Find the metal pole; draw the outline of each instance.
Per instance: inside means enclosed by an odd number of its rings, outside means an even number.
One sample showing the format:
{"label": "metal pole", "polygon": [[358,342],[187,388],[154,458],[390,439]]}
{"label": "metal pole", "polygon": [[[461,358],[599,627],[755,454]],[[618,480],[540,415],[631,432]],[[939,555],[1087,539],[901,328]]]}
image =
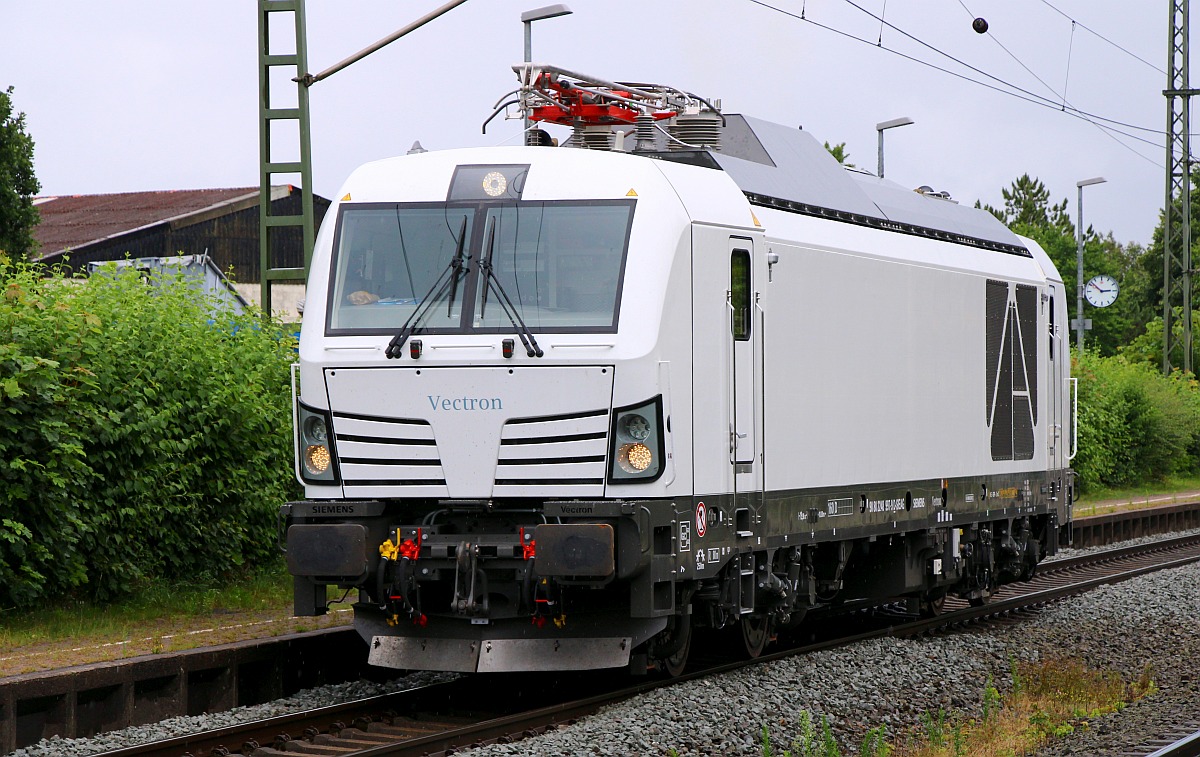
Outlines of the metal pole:
{"label": "metal pole", "polygon": [[1085,323],[1083,315],[1085,285],[1083,260],[1084,242],[1083,195],[1083,187],[1106,182],[1103,176],[1077,181],[1078,199],[1077,224],[1077,291],[1076,314],[1076,341],[1081,361],[1084,354],[1084,339]]}
{"label": "metal pole", "polygon": [[912,124],[915,122],[910,118],[906,117],[902,117],[879,123],[876,126],[878,137],[878,151],[877,174],[879,178],[883,178],[884,174],[884,131],[888,129]]}
{"label": "metal pole", "polygon": [[1077,227],[1077,273],[1076,324],[1076,343],[1080,361],[1084,356],[1084,332],[1083,309],[1084,298],[1083,239],[1083,186],[1081,182],[1077,187],[1078,194]]}
{"label": "metal pole", "polygon": [[878,144],[877,147],[877,174],[880,179],[884,177],[884,129],[877,129]]}
{"label": "metal pole", "polygon": [[[1169,375],[1174,368],[1181,368],[1187,373],[1192,371],[1191,296],[1191,207],[1190,98],[1200,92],[1189,87],[1189,0],[1170,0],[1170,13],[1167,89],[1163,93],[1167,97],[1166,186],[1163,226],[1163,372]],[[1180,307],[1182,334],[1176,339],[1174,324],[1177,319],[1173,311],[1176,306]],[[1182,354],[1181,361],[1173,357],[1177,346]]]}
{"label": "metal pole", "polygon": [[[573,12],[569,7],[563,4],[556,4],[522,12],[521,19],[524,29],[524,61],[527,65],[532,62],[532,25],[534,21],[572,14]],[[528,140],[528,131],[531,125],[529,114],[523,107],[523,130],[526,134],[526,140]]]}
{"label": "metal pole", "polygon": [[306,73],[296,78],[302,85],[309,86],[328,77],[431,21],[466,2],[466,0],[454,0],[429,13],[385,38],[315,75]]}
{"label": "metal pole", "polygon": [[[524,61],[527,65],[532,62],[532,41],[531,37],[532,25],[532,20],[523,20],[524,34]],[[528,110],[522,107],[523,119],[523,133],[527,134],[531,124]]]}

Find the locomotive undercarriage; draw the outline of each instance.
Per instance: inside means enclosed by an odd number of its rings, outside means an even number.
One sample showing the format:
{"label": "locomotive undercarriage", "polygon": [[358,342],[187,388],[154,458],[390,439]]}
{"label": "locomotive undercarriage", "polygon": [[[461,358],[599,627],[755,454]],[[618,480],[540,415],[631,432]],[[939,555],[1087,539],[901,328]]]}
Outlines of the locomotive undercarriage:
{"label": "locomotive undercarriage", "polygon": [[730,629],[745,654],[757,657],[778,630],[799,625],[812,610],[846,608],[883,600],[906,600],[914,613],[935,614],[948,594],[981,604],[1003,583],[1031,578],[1039,559],[1057,550],[1058,526],[1054,511],[886,534],[778,545],[779,539],[738,538],[721,564],[710,564],[705,574],[686,574],[679,566],[681,506],[670,501],[626,502],[605,501],[545,503],[440,503],[412,526],[414,506],[369,502],[339,504],[333,513],[319,502],[293,503],[287,511],[289,564],[296,579],[297,615],[324,613],[326,585],[359,589],[355,612],[357,630],[371,645],[370,662],[386,667],[469,671],[629,667],[638,673],[655,668],[677,675],[685,665],[694,629]]}

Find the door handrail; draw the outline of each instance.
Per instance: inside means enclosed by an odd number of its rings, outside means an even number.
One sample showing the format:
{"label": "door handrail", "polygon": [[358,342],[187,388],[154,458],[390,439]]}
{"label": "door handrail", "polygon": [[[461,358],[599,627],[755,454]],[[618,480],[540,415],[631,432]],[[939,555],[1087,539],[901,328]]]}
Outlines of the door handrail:
{"label": "door handrail", "polygon": [[1068,462],[1072,461],[1078,453],[1078,377],[1072,377],[1068,379],[1071,384],[1072,408],[1071,416],[1072,432],[1072,438],[1071,451],[1067,458]]}

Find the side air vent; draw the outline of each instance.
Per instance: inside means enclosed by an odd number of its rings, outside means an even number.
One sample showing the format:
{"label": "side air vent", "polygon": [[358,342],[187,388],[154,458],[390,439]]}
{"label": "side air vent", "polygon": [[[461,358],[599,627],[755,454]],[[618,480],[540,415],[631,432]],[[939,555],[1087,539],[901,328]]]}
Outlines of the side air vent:
{"label": "side air vent", "polygon": [[579,413],[508,420],[502,429],[494,492],[498,496],[515,496],[537,494],[568,491],[583,496],[594,496],[603,494],[609,415],[607,408]]}
{"label": "side air vent", "polygon": [[986,336],[986,417],[991,433],[991,456],[993,460],[1029,460],[1034,456],[1035,438],[1034,430],[1037,420],[1037,289],[1032,286],[988,279],[986,283],[985,306]]}

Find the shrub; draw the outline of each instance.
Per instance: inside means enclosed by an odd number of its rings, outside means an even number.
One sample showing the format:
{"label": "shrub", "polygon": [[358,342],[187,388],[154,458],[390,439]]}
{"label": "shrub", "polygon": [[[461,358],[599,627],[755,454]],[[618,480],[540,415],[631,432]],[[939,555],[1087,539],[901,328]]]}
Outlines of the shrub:
{"label": "shrub", "polygon": [[1079,379],[1079,451],[1073,463],[1081,491],[1096,486],[1119,487],[1164,480],[1167,476],[1195,474],[1200,469],[1200,393],[1194,380],[1181,375],[1165,377],[1147,363],[1130,363],[1124,356],[1104,358],[1088,352],[1082,361],[1075,360],[1073,372]]}
{"label": "shrub", "polygon": [[291,469],[289,365],[294,359],[294,343],[279,324],[218,311],[181,279],[167,279],[150,289],[132,267],[76,282],[60,277],[44,279],[33,268],[0,262],[0,279],[5,291],[0,306],[0,606],[29,605],[72,591],[103,599],[127,593],[148,581],[210,578],[262,560],[274,552],[274,509],[297,492]]}

